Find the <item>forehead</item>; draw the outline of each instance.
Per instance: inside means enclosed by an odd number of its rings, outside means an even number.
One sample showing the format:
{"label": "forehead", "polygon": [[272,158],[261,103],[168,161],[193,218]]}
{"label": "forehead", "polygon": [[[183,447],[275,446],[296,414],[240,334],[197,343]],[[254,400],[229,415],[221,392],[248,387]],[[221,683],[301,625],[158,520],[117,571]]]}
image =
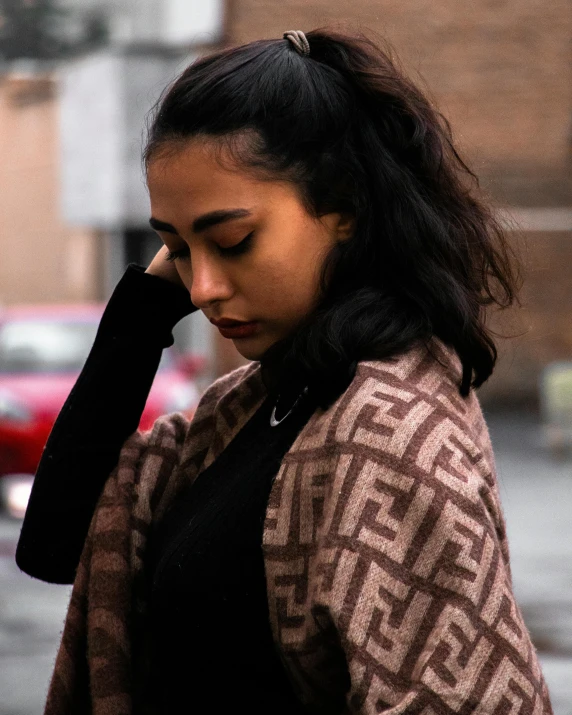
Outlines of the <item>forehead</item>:
{"label": "forehead", "polygon": [[171,145],[150,160],[147,169],[147,183],[153,210],[163,207],[170,210],[184,204],[198,213],[219,208],[230,201],[233,206],[250,205],[258,201],[266,200],[273,191],[273,185],[280,183],[256,178],[253,173],[238,165],[229,152],[213,141],[202,139],[193,139],[184,143]]}

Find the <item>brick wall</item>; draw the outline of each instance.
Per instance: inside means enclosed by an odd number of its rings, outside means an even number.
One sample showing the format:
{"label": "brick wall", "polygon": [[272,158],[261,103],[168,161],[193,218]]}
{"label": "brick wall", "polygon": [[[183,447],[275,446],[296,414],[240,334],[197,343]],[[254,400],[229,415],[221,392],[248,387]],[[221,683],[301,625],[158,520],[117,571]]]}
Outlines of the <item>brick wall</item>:
{"label": "brick wall", "polygon": [[281,37],[286,29],[310,29],[328,24],[362,30],[389,39],[408,71],[421,77],[421,81],[452,123],[458,142],[480,173],[489,177],[494,190],[514,203],[521,203],[525,193],[528,203],[554,201],[555,192],[567,203],[570,195],[561,184],[571,187],[568,176],[569,171],[572,107],[572,79],[570,41],[572,30],[572,16],[568,0],[477,0],[462,4],[455,0],[411,0],[407,3],[388,0],[354,0],[350,3],[333,0],[281,0],[230,0],[228,25],[231,41],[241,42],[261,38]]}
{"label": "brick wall", "polygon": [[484,404],[497,407],[523,405],[536,408],[538,404],[538,382],[543,368],[553,360],[572,359],[572,231],[548,232],[530,232],[512,235],[513,244],[521,260],[523,284],[520,296],[521,306],[491,316],[490,325],[500,335],[497,342],[500,356],[497,368],[490,379],[480,391],[481,398]]}

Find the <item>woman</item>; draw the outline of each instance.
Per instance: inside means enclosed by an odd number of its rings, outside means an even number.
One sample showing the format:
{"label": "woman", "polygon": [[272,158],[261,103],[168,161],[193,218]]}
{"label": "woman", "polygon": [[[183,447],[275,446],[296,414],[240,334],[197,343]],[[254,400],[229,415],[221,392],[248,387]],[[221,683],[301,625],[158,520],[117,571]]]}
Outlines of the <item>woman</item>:
{"label": "woman", "polygon": [[[38,470],[17,553],[17,562],[29,575],[75,586],[46,707],[46,713],[221,713],[236,709],[250,713],[551,713],[551,707],[536,656],[512,593],[506,536],[489,439],[474,390],[491,375],[497,353],[483,319],[486,304],[510,305],[515,291],[505,238],[489,212],[470,191],[470,173],[453,148],[447,126],[415,86],[368,40],[320,30],[220,51],[190,65],[162,98],[151,124],[145,158],[153,226],[165,244],[147,269],[130,264],[107,306],[89,359],[54,427]],[[217,380],[204,394],[191,423],[178,413],[159,419],[150,433],[135,432],[163,348],[172,343],[171,329],[181,316],[200,308],[250,363]]]}

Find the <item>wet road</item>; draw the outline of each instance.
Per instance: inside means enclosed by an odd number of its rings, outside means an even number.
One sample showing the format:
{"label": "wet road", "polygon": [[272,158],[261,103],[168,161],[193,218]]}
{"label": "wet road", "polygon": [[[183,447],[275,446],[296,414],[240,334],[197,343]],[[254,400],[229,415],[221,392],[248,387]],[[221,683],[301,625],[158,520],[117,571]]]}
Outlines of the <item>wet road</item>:
{"label": "wet road", "polygon": [[552,456],[542,447],[542,433],[533,417],[486,415],[494,445],[501,496],[507,523],[512,569],[514,591],[540,656],[544,674],[550,689],[555,715],[572,715],[572,453],[565,457]]}
{"label": "wet road", "polygon": [[[552,696],[555,715],[572,715],[572,456],[565,459],[551,458],[541,447],[540,431],[533,418],[487,415],[495,448],[501,493],[507,521],[515,592],[540,654],[543,668]],[[18,522],[0,518],[0,715],[37,715],[41,714],[71,587],[49,585],[30,578],[18,571],[13,558],[19,527]]]}

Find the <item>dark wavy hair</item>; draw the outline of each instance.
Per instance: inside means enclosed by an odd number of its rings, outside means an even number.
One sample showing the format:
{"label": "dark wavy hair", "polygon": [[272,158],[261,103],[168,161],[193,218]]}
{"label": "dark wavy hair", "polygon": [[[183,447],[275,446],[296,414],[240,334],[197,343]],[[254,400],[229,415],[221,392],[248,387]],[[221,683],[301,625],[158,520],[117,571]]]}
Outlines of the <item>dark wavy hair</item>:
{"label": "dark wavy hair", "polygon": [[383,359],[401,354],[415,344],[435,336],[454,348],[464,368],[459,388],[463,396],[491,375],[498,353],[485,321],[485,308],[492,303],[505,308],[515,301],[516,273],[511,250],[493,213],[477,194],[478,182],[453,145],[450,125],[377,43],[366,37],[322,29],[306,33],[311,49],[309,57],[299,54],[287,39],[262,40],[216,52],[199,59],[185,69],[160,100],[151,119],[144,157],[147,162],[166,145],[200,135],[215,138],[233,151],[242,165],[266,177],[294,182],[307,209],[315,218],[331,212],[350,212],[355,220],[354,236],[336,245],[325,261],[320,282],[322,300],[286,344],[284,366],[324,385],[332,384],[338,368],[365,359]]}

